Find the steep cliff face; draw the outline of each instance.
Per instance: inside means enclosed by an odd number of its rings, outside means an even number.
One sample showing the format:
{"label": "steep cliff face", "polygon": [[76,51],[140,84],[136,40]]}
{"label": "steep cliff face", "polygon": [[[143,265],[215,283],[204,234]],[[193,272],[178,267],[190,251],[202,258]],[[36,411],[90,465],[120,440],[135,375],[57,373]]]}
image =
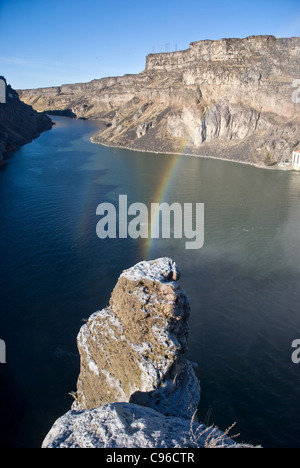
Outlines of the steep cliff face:
{"label": "steep cliff face", "polygon": [[224,39],[217,41],[203,41],[192,43],[189,49],[178,52],[149,55],[146,60],[146,69],[141,74],[95,80],[89,83],[34,90],[27,90],[20,93],[21,98],[38,110],[70,110],[78,117],[102,119],[107,123],[106,129],[94,137],[95,142],[116,146],[124,146],[140,150],[164,152],[183,152],[198,155],[207,155],[254,163],[269,164],[289,156],[300,140],[300,104],[293,97],[300,67],[300,38],[277,39],[272,36],[255,36],[242,39]]}
{"label": "steep cliff face", "polygon": [[31,106],[27,105],[20,100],[18,94],[11,88],[7,86],[7,94],[6,103],[0,103],[0,164],[4,164],[9,152],[24,144],[29,142],[38,137],[42,132],[51,128],[52,126],[52,122],[50,118],[44,114],[41,114],[34,110]]}
{"label": "steep cliff face", "polygon": [[140,263],[122,273],[112,294],[109,307],[92,315],[86,324],[82,327],[78,336],[78,346],[81,357],[81,367],[75,399],[72,409],[56,421],[43,442],[43,448],[189,448],[215,446],[226,447],[237,446],[226,434],[213,427],[207,428],[193,417],[199,405],[200,387],[194,371],[194,365],[183,357],[187,347],[189,306],[187,296],[178,284],[180,273],[175,263],[169,258],[162,258],[154,261]]}

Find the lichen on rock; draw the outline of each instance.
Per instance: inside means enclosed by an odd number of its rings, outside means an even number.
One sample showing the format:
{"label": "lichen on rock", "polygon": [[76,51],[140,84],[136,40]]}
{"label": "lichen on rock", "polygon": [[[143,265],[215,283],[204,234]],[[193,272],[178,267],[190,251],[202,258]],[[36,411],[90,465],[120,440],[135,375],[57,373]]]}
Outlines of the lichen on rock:
{"label": "lichen on rock", "polygon": [[77,387],[77,397],[72,409],[92,409],[108,403],[129,401],[154,408],[167,415],[174,414],[189,418],[197,408],[200,396],[200,387],[194,371],[194,365],[182,357],[187,348],[187,339],[189,331],[188,322],[190,311],[188,298],[178,282],[180,275],[177,265],[168,257],[149,262],[142,262],[122,273],[112,293],[109,307],[92,315],[86,324],[82,327],[78,336],[78,346],[81,358],[81,367]]}
{"label": "lichen on rock", "polygon": [[[177,417],[166,417],[152,409],[129,403],[115,403],[91,410],[81,411],[70,411],[57,420],[43,442],[42,448],[143,448],[189,448],[204,447],[206,441],[210,436],[215,438],[215,430],[196,423],[192,427],[202,434],[196,441],[196,445],[191,436],[191,424],[188,420]],[[234,446],[234,442],[227,437],[225,441],[227,446]],[[224,444],[224,439],[220,436],[220,446]]]}
{"label": "lichen on rock", "polygon": [[44,440],[41,448],[205,448],[218,447],[227,448],[252,447],[236,444],[228,435],[228,430],[223,433],[213,426],[207,427],[195,420],[200,398],[200,386],[195,373],[195,364],[183,357],[187,347],[189,307],[188,297],[179,285],[180,272],[176,264],[167,257],[140,263],[122,273],[112,293],[109,307],[93,314],[78,334],[78,345],[81,357],[81,367],[77,391],[72,409],[56,421]]}

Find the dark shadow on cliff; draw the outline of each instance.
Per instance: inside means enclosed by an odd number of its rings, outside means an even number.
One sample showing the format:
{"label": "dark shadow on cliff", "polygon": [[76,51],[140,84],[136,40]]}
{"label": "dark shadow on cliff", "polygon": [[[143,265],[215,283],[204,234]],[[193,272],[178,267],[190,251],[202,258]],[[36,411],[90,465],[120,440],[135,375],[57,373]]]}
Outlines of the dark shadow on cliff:
{"label": "dark shadow on cliff", "polygon": [[66,109],[64,110],[49,110],[45,111],[46,114],[51,115],[61,116],[66,117],[73,118],[77,118],[77,115],[70,109]]}
{"label": "dark shadow on cliff", "polygon": [[155,389],[148,392],[136,391],[130,398],[129,403],[135,404],[153,409],[167,416],[177,416],[190,420],[193,416],[195,409],[199,405],[200,397],[200,386],[195,374],[196,364],[187,360],[184,356],[180,356],[174,363],[170,370],[162,379],[162,385]]}

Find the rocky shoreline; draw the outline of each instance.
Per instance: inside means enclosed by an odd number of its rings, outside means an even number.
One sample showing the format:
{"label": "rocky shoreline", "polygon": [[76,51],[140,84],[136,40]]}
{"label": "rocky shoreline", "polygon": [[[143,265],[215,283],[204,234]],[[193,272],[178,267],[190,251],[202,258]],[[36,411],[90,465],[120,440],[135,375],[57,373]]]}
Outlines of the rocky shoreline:
{"label": "rocky shoreline", "polygon": [[171,258],[161,258],[153,261],[139,263],[121,274],[112,293],[109,306],[93,314],[81,329],[77,339],[81,360],[76,393],[72,392],[74,402],[70,411],[57,420],[45,438],[42,448],[205,448],[209,446],[237,448],[244,445],[235,443],[228,435],[213,427],[208,428],[195,420],[200,398],[200,385],[195,373],[195,364],[185,358],[189,331],[188,320],[190,313],[189,302],[185,292],[179,285],[180,271]]}
{"label": "rocky shoreline", "polygon": [[90,140],[92,143],[101,145],[102,146],[110,148],[118,148],[124,150],[132,151],[136,152],[154,154],[169,155],[176,156],[189,157],[193,157],[205,159],[213,159],[227,162],[232,163],[243,164],[255,167],[260,169],[273,170],[278,170],[282,171],[293,170],[292,167],[288,169],[287,167],[280,167],[277,163],[273,163],[269,165],[264,165],[260,163],[256,163],[244,161],[238,159],[226,158],[221,155],[196,154],[183,152],[180,153],[156,151],[151,151],[144,149],[135,149],[131,147],[121,146],[114,145],[101,142],[96,142],[92,136]]}

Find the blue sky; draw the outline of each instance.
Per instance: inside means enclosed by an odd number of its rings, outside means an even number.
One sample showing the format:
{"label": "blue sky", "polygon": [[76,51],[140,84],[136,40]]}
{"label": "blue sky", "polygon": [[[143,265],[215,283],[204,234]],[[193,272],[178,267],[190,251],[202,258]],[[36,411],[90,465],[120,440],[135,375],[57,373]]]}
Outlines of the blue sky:
{"label": "blue sky", "polygon": [[190,42],[205,39],[218,39],[226,37],[243,37],[259,34],[270,34],[280,37],[300,36],[300,0],[231,0],[226,1],[194,0],[153,1],[134,0],[130,1],[72,0],[0,0],[0,75],[4,75],[12,86],[17,89],[60,85],[66,83],[85,82],[97,78],[141,72],[144,68],[146,55],[153,52],[170,51],[188,48]]}

